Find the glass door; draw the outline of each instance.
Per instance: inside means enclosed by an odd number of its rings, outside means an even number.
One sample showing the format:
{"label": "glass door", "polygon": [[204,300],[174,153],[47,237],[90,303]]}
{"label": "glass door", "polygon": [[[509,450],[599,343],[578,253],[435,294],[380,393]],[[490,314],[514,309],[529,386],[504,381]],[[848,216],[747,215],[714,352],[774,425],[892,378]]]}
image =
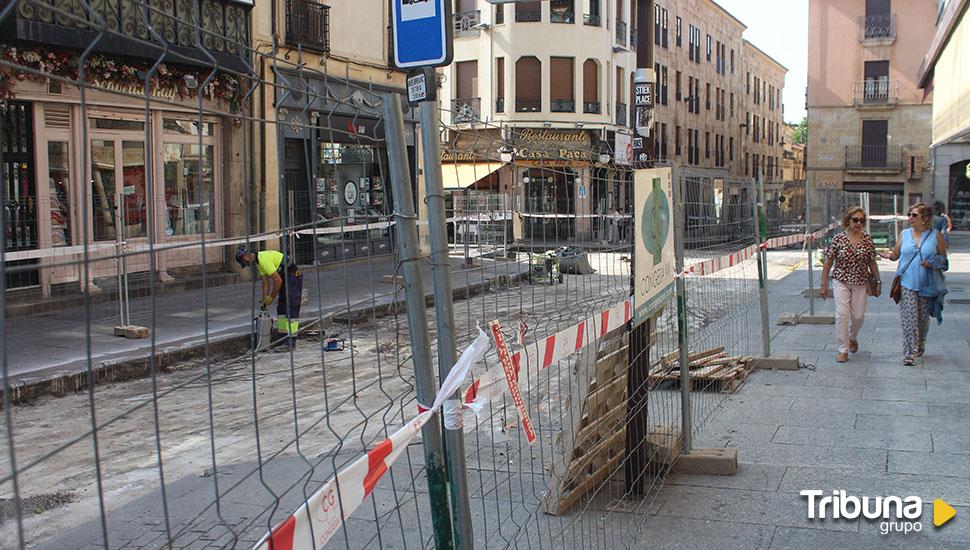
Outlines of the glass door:
{"label": "glass door", "polygon": [[91,138],[90,146],[91,159],[90,174],[90,187],[93,238],[97,243],[146,237],[147,233],[146,173],[145,140],[103,137],[98,135]]}

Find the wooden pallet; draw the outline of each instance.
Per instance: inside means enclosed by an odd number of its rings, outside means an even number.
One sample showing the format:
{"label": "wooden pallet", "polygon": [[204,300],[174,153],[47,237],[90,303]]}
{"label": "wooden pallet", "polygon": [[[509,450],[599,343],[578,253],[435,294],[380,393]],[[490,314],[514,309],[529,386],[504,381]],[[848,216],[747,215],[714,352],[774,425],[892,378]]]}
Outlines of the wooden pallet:
{"label": "wooden pallet", "polygon": [[623,328],[605,336],[600,345],[581,352],[573,368],[576,374],[564,407],[569,407],[570,411],[564,412],[562,431],[557,435],[554,445],[548,490],[541,504],[545,512],[554,515],[564,514],[582,498],[604,483],[619,466],[625,457],[627,400],[626,396],[629,347],[628,337]]}
{"label": "wooden pallet", "polygon": [[[727,356],[723,347],[692,353],[688,357],[689,362],[691,391],[710,391],[732,393],[738,390],[752,370],[753,358],[746,356]],[[648,384],[652,390],[661,384],[666,383],[679,388],[680,382],[679,351],[675,351],[663,357],[658,365],[652,368],[648,377]]]}

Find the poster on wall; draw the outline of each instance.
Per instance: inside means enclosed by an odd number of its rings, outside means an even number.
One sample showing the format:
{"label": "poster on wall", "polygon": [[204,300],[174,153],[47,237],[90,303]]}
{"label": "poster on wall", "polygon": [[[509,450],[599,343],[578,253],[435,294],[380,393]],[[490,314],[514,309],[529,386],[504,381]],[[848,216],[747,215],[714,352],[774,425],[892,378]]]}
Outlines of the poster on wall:
{"label": "poster on wall", "polygon": [[673,292],[675,265],[672,190],[672,171],[670,167],[635,171],[634,216],[636,229],[634,239],[635,259],[634,308],[634,324],[638,325],[648,320],[667,303]]}
{"label": "poster on wall", "polygon": [[615,163],[618,165],[631,165],[633,158],[633,140],[631,135],[618,132],[615,135],[614,155]]}

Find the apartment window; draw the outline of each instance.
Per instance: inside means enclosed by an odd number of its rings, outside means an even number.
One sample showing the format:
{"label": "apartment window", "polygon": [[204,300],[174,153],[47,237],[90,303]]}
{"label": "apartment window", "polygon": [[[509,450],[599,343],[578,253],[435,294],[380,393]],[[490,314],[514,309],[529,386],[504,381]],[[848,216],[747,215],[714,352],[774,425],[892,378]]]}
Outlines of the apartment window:
{"label": "apartment window", "polygon": [[694,112],[699,115],[701,111],[700,106],[700,80],[695,77],[694,84],[694,108],[695,106]]}
{"label": "apartment window", "polygon": [[750,135],[751,131],[751,125],[750,112],[746,112],[745,117],[745,131],[746,135]]}
{"label": "apartment window", "polygon": [[733,76],[735,73],[735,50],[731,48],[730,55],[730,71]]}
{"label": "apartment window", "polygon": [[515,4],[515,22],[537,22],[541,21],[541,1],[527,1],[523,2],[519,2]]}
{"label": "apartment window", "polygon": [[661,29],[661,7],[655,3],[654,26],[654,41],[655,45],[659,46],[662,44]]}
{"label": "apartment window", "polygon": [[681,156],[681,136],[682,128],[678,124],[675,128],[675,156]]}
{"label": "apartment window", "polygon": [[660,66],[660,70],[663,74],[663,78],[661,80],[663,83],[660,90],[660,102],[666,105],[667,103],[667,65]]}
{"label": "apartment window", "polygon": [[711,84],[707,82],[706,87],[706,110],[711,110]]}
{"label": "apartment window", "polygon": [[680,16],[676,16],[675,23],[675,42],[677,47],[682,47],[682,19]]}
{"label": "apartment window", "polygon": [[854,160],[861,160],[862,166],[885,166],[887,161],[888,143],[888,120],[864,120],[862,124],[862,136],[861,159]]}
{"label": "apartment window", "polygon": [[748,153],[744,153],[744,175],[747,176],[750,174],[749,169],[749,155]]}
{"label": "apartment window", "polygon": [[504,57],[498,57],[496,60],[496,100],[495,113],[505,113],[505,62]]}
{"label": "apartment window", "polygon": [[735,94],[732,92],[730,95],[730,117],[734,119],[735,113]]}
{"label": "apartment window", "polygon": [[733,162],[734,160],[734,138],[730,136],[729,141],[729,160]]}
{"label": "apartment window", "polygon": [[693,25],[689,25],[689,30],[688,28],[689,36],[688,38],[689,42],[689,61],[693,62],[695,61],[694,56],[694,29]]}
{"label": "apartment window", "polygon": [[573,0],[553,0],[550,4],[550,23],[556,23],[571,24],[575,23],[575,12],[573,2]]}
{"label": "apartment window", "polygon": [[592,26],[600,26],[601,22],[600,7],[600,0],[585,0],[586,7],[586,11],[584,14],[584,24]]}
{"label": "apartment window", "polygon": [[720,167],[720,159],[718,154],[719,146],[720,135],[719,134],[715,134],[715,142],[714,146],[715,154],[715,167]]}
{"label": "apartment window", "polygon": [[675,80],[675,100],[678,102],[682,101],[682,75],[681,71],[676,71]]}
{"label": "apartment window", "polygon": [[700,163],[700,135],[699,130],[695,129],[694,132],[694,153],[695,163]]}
{"label": "apartment window", "polygon": [[688,78],[688,88],[687,92],[688,96],[687,98],[688,102],[688,111],[693,114],[693,94],[692,96],[693,89],[693,85],[694,79],[690,75]]}
{"label": "apartment window", "polygon": [[753,126],[754,142],[758,143],[760,142],[759,119],[758,115],[753,115]]}
{"label": "apartment window", "polygon": [[574,79],[574,59],[570,57],[550,57],[550,85],[551,99],[550,112],[575,112]]}
{"label": "apartment window", "polygon": [[693,135],[693,131],[688,128],[687,133],[688,141],[687,145],[688,151],[688,164],[694,164],[694,156]]}
{"label": "apartment window", "polygon": [[584,89],[583,100],[583,112],[587,114],[601,114],[601,106],[598,94],[599,92],[599,66],[595,59],[588,59],[584,62],[583,71],[583,85]]}
{"label": "apartment window", "polygon": [[712,38],[709,33],[706,38],[706,58],[707,62],[711,62],[712,58]]}
{"label": "apartment window", "polygon": [[722,74],[721,70],[722,64],[721,49],[721,45],[720,41],[716,41],[716,71],[718,74]]}
{"label": "apartment window", "polygon": [[480,120],[481,109],[478,85],[478,63],[476,59],[475,60],[455,62],[454,94],[452,102],[453,117],[455,122],[470,122]]}
{"label": "apartment window", "polygon": [[533,56],[526,56],[516,61],[515,76],[515,112],[536,112],[541,111],[542,84],[542,65],[540,60]]}
{"label": "apartment window", "polygon": [[664,159],[668,159],[668,140],[667,123],[661,123],[660,128],[660,158]]}
{"label": "apartment window", "polygon": [[746,72],[746,94],[750,96],[751,90],[751,77],[750,72]]}
{"label": "apartment window", "polygon": [[708,159],[710,158],[710,132],[705,131],[705,158]]}
{"label": "apartment window", "polygon": [[774,110],[774,93],[773,86],[769,86],[769,92],[768,96],[769,102],[769,110],[772,111]]}
{"label": "apartment window", "polygon": [[505,4],[498,4],[494,6],[494,21],[496,25],[504,24],[505,8]]}
{"label": "apartment window", "polygon": [[661,46],[666,48],[668,43],[667,40],[667,8],[663,8],[660,13],[660,32],[663,33],[663,40],[661,40]]}

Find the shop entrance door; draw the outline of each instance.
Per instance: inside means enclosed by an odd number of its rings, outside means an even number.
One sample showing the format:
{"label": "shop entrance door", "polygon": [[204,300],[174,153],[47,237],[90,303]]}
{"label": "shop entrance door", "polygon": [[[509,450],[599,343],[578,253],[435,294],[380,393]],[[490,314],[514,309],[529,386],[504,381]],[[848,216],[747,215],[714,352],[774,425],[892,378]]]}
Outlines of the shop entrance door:
{"label": "shop entrance door", "polygon": [[[4,251],[10,253],[38,248],[37,229],[37,198],[34,174],[31,104],[26,102],[0,101],[0,150],[2,154],[2,199],[4,211]],[[39,285],[38,271],[28,267],[36,264],[36,260],[6,261],[6,269],[15,271],[6,275],[6,289]]]}
{"label": "shop entrance door", "polygon": [[[313,228],[313,209],[310,201],[316,197],[313,187],[308,179],[308,165],[306,141],[301,139],[286,139],[284,153],[284,175],[286,196],[282,199],[286,209],[285,214],[286,226],[298,230]],[[294,249],[295,261],[300,265],[314,264],[314,239],[309,236],[304,236],[293,240],[292,245]]]}

